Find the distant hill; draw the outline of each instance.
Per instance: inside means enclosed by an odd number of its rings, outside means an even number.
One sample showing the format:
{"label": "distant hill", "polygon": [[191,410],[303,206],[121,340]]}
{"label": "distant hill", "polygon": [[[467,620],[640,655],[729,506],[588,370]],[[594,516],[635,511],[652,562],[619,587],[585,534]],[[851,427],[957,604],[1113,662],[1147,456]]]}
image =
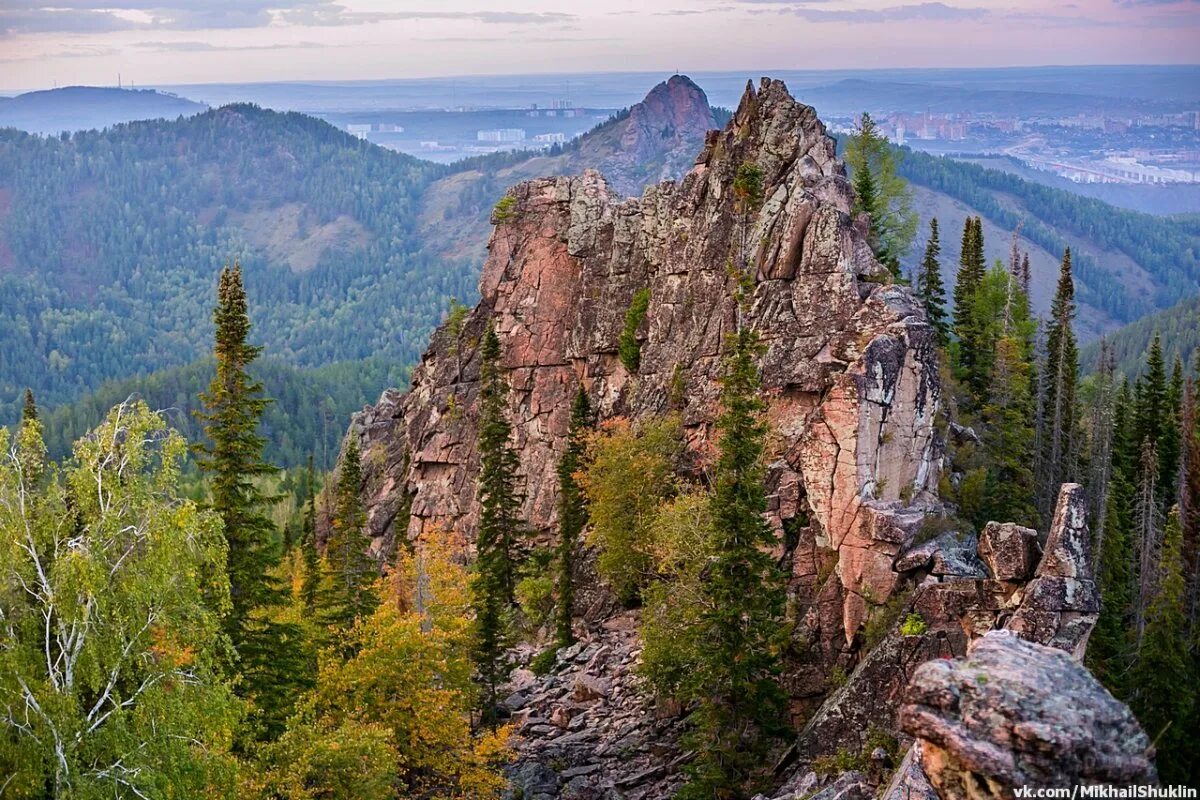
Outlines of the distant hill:
{"label": "distant hill", "polygon": [[216,274],[225,262],[241,260],[254,313],[254,337],[273,357],[296,366],[316,366],[377,356],[412,364],[452,295],[467,297],[475,291],[477,264],[454,266],[422,255],[415,233],[417,200],[426,185],[444,172],[440,167],[371,145],[314,118],[232,105],[181,120],[128,123],[104,131],[45,138],[0,130],[0,420],[11,419],[19,392],[29,383],[48,406],[68,401],[108,381],[190,363],[208,351]]}
{"label": "distant hill", "polygon": [[[1144,370],[1146,353],[1156,331],[1161,335],[1164,352],[1168,365],[1178,356],[1187,368],[1194,371],[1198,365],[1197,358],[1200,353],[1200,294],[1188,298],[1169,308],[1138,320],[1113,332],[1106,337],[1113,348],[1118,371],[1129,377],[1137,376]],[[1099,342],[1093,342],[1080,351],[1081,368],[1087,373],[1097,369],[1099,358]]]}
{"label": "distant hill", "polygon": [[104,128],[121,123],[139,120],[168,119],[196,114],[207,110],[208,106],[176,95],[149,89],[121,89],[105,87],[73,86],[49,90],[30,92],[10,98],[0,98],[0,128],[11,127],[28,132],[46,134]]}
{"label": "distant hill", "polygon": [[942,227],[943,264],[947,280],[952,283],[963,219],[970,214],[984,217],[988,259],[1008,257],[1011,232],[1020,224],[1022,249],[1031,251],[1034,307],[1041,312],[1047,309],[1064,247],[1072,247],[1082,338],[1089,339],[1172,304],[1179,298],[1200,292],[1200,227],[1189,217],[1160,217],[1117,208],[1101,201],[1029,181],[1012,174],[952,159],[906,150],[899,172],[915,186],[917,206],[923,218],[917,242],[903,264],[911,269],[920,258],[930,216],[937,216]]}
{"label": "distant hill", "polygon": [[1163,103],[1129,98],[1040,90],[967,88],[960,86],[849,78],[834,83],[797,90],[797,96],[805,103],[814,106],[822,117],[854,115],[863,111],[952,112],[971,112],[1070,115],[1068,114],[1146,110],[1169,107]]}
{"label": "distant hill", "polygon": [[598,169],[618,192],[636,197],[647,186],[668,179],[678,179],[692,166],[708,130],[718,127],[715,112],[703,90],[686,76],[676,75],[652,88],[642,101],[617,114],[573,142],[545,154],[510,153],[473,159],[451,166],[451,173],[430,185],[422,198],[420,219],[423,233],[432,247],[448,258],[464,258],[481,263],[489,231],[488,218],[491,208],[511,184],[537,177],[577,174],[586,169]]}

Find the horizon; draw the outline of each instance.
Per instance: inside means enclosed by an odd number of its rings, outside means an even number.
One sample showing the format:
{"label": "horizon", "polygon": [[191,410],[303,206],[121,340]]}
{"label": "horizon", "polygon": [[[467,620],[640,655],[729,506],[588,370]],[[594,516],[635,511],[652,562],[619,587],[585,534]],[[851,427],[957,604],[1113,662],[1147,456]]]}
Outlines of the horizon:
{"label": "horizon", "polygon": [[[920,0],[617,0],[605,11],[581,8],[579,3],[527,0],[514,4],[449,0],[434,5],[380,0],[209,0],[58,0],[11,0],[0,13],[0,90],[10,93],[69,85],[115,85],[118,78],[139,87],[226,84],[373,82],[509,76],[732,72],[744,71],[745,51],[753,48],[756,60],[777,65],[769,72],[941,69],[1019,69],[1122,66],[1196,66],[1200,29],[1200,0],[1081,0],[1063,5],[1035,0],[1011,0],[1003,7],[981,2]],[[629,69],[612,72],[616,60]]]}

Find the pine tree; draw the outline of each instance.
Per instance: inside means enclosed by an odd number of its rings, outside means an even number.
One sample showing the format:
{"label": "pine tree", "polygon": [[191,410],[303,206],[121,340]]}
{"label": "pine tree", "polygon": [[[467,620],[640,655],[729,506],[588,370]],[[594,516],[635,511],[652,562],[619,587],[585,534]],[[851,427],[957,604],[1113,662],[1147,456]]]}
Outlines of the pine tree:
{"label": "pine tree", "polygon": [[984,507],[986,519],[1004,519],[1030,525],[1036,523],[1036,510],[1031,502],[1034,486],[1032,459],[1034,433],[1028,414],[1031,395],[1028,355],[1019,339],[1013,336],[1003,336],[996,341],[990,388],[981,415],[984,424],[982,439],[987,461],[987,476]]}
{"label": "pine tree", "polygon": [[210,477],[211,506],[223,520],[229,545],[228,560],[232,607],[228,622],[235,647],[241,642],[248,617],[254,609],[280,604],[282,592],[265,577],[277,561],[274,544],[276,530],[264,510],[271,502],[256,485],[255,479],[275,473],[275,468],[264,461],[261,453],[266,440],[256,432],[268,400],[262,397],[262,385],[250,377],[246,368],[259,356],[262,348],[247,344],[251,323],[239,265],[221,271],[218,288],[218,304],[214,310],[216,375],[201,399],[204,409],[196,414],[205,424],[204,431],[211,444],[196,446],[199,464]]}
{"label": "pine tree", "polygon": [[218,285],[218,301],[214,311],[216,373],[207,392],[200,394],[203,410],[196,413],[211,444],[195,446],[198,463],[209,479],[212,510],[222,519],[226,541],[231,607],[224,624],[240,660],[238,666],[244,678],[238,689],[258,704],[258,736],[270,736],[281,730],[291,684],[297,677],[289,670],[292,644],[301,638],[295,626],[275,623],[269,615],[284,604],[287,595],[275,572],[279,562],[277,532],[265,510],[274,500],[264,494],[256,481],[277,471],[263,459],[264,438],[256,432],[268,400],[261,396],[262,388],[246,371],[262,350],[247,343],[251,327],[240,266],[223,268]]}
{"label": "pine tree", "polygon": [[867,215],[870,220],[868,240],[877,258],[898,278],[900,274],[900,260],[909,250],[920,220],[912,209],[912,194],[907,184],[897,173],[898,152],[891,146],[868,114],[864,113],[860,118],[855,132],[846,142],[845,159],[851,170],[855,192],[853,213]]}
{"label": "pine tree", "polygon": [[586,433],[592,426],[592,414],[587,394],[580,384],[572,407],[565,450],[558,466],[559,494],[559,537],[557,559],[556,641],[560,648],[574,643],[572,620],[574,600],[574,561],[579,538],[587,522],[587,511],[584,497],[575,475],[582,465]]}
{"label": "pine tree", "polygon": [[1182,440],[1182,409],[1184,389],[1182,361],[1176,357],[1173,367],[1172,374],[1165,393],[1166,417],[1157,446],[1159,455],[1159,482],[1160,504],[1164,512],[1177,503]]}
{"label": "pine tree", "polygon": [[494,726],[497,720],[497,691],[505,670],[504,658],[509,615],[514,603],[517,550],[520,544],[521,528],[518,516],[520,501],[516,483],[517,457],[510,445],[511,427],[506,415],[508,388],[500,367],[500,343],[493,326],[488,324],[481,346],[479,437],[480,467],[477,493],[481,510],[477,541],[477,561],[473,591],[477,625],[475,658],[477,673],[483,688],[481,699],[481,717],[485,724]]}
{"label": "pine tree", "polygon": [[326,545],[326,560],[331,591],[325,620],[336,628],[344,631],[350,628],[356,620],[367,617],[375,607],[377,600],[373,585],[379,574],[369,550],[371,542],[366,530],[366,517],[361,498],[361,457],[356,435],[350,434],[345,448],[335,489],[334,512]]}
{"label": "pine tree", "polygon": [[924,256],[916,282],[916,291],[921,300],[930,323],[936,332],[939,344],[945,348],[949,342],[949,324],[946,317],[945,304],[946,297],[944,284],[942,279],[939,258],[941,252],[937,218],[932,218],[930,222],[930,233]]}
{"label": "pine tree", "polygon": [[1134,522],[1138,561],[1138,582],[1134,613],[1136,639],[1139,650],[1143,641],[1147,616],[1151,601],[1156,591],[1157,570],[1156,566],[1159,562],[1162,531],[1162,520],[1158,498],[1158,465],[1159,461],[1154,443],[1148,438],[1143,441],[1138,468],[1138,480],[1135,490]]}
{"label": "pine tree", "polygon": [[1156,332],[1147,351],[1146,370],[1136,387],[1136,412],[1134,422],[1134,429],[1138,444],[1148,440],[1157,448],[1161,441],[1169,413],[1168,396],[1169,389],[1160,335]]}
{"label": "pine tree", "polygon": [[961,246],[960,262],[953,294],[954,302],[954,332],[957,339],[957,374],[976,400],[982,399],[987,383],[987,374],[982,365],[990,355],[981,341],[982,327],[989,321],[980,319],[975,307],[976,295],[984,280],[986,267],[984,263],[982,221],[978,217],[965,220]]}
{"label": "pine tree", "polygon": [[1129,387],[1126,381],[1118,390],[1113,408],[1111,466],[1102,539],[1098,537],[1095,552],[1098,559],[1097,582],[1101,597],[1101,610],[1087,649],[1087,665],[1113,694],[1121,699],[1127,696],[1127,674],[1131,659],[1131,639],[1129,632],[1133,621],[1134,573],[1135,556],[1133,543],[1134,525],[1132,510],[1135,502],[1134,477],[1133,435],[1130,429],[1133,413]]}
{"label": "pine tree", "polygon": [[306,489],[303,510],[304,515],[301,542],[304,577],[300,592],[301,599],[307,612],[312,616],[317,610],[322,574],[320,558],[317,545],[315,475],[312,456],[309,455],[306,473]]}
{"label": "pine tree", "polygon": [[22,421],[38,420],[39,416],[37,407],[32,389],[26,388],[24,396],[24,403],[22,413]]}
{"label": "pine tree", "polygon": [[756,358],[761,348],[755,333],[743,324],[734,334],[726,364],[721,395],[723,411],[716,424],[720,434],[720,455],[715,467],[712,501],[713,549],[699,622],[700,638],[706,645],[693,679],[699,704],[694,742],[698,756],[689,769],[691,780],[678,796],[682,798],[745,798],[748,780],[762,763],[766,735],[779,731],[785,699],[776,680],[778,667],[775,649],[780,635],[785,596],[783,576],[767,550],[775,539],[763,516],[766,509],[763,459],[767,431]]}
{"label": "pine tree", "polygon": [[1113,420],[1115,393],[1115,357],[1111,344],[1102,337],[1089,425],[1091,435],[1088,462],[1090,467],[1088,481],[1089,516],[1093,538],[1093,553],[1098,554],[1102,551],[1107,512],[1107,499],[1112,467]]}
{"label": "pine tree", "polygon": [[1134,690],[1129,702],[1142,725],[1157,746],[1156,766],[1165,784],[1182,783],[1194,777],[1195,742],[1188,742],[1188,724],[1195,700],[1195,690],[1186,630],[1180,520],[1177,508],[1172,508],[1167,519],[1159,562],[1153,566],[1156,572],[1155,591],[1147,610],[1145,629],[1131,681]]}
{"label": "pine tree", "polygon": [[1187,582],[1186,602],[1190,635],[1194,640],[1200,637],[1200,409],[1198,405],[1196,381],[1189,381],[1185,388],[1181,422],[1182,441],[1179,496],[1182,554],[1185,574]]}
{"label": "pine tree", "polygon": [[1039,463],[1040,469],[1040,509],[1043,519],[1049,519],[1060,485],[1073,479],[1076,466],[1072,458],[1076,445],[1076,385],[1078,377],[1078,352],[1072,325],[1075,314],[1074,287],[1069,247],[1064,254],[1055,296],[1051,305],[1047,336],[1045,395],[1041,403],[1045,424]]}

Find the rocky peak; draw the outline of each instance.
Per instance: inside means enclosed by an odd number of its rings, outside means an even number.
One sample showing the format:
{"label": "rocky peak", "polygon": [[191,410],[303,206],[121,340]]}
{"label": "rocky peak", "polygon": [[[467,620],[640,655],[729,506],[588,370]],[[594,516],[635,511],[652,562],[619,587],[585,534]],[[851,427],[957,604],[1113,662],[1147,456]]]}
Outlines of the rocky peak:
{"label": "rocky peak", "polygon": [[653,88],[642,101],[630,107],[624,117],[585,135],[572,161],[577,168],[599,168],[616,191],[626,195],[638,196],[646,185],[681,176],[691,165],[706,133],[716,125],[705,91],[685,76],[675,75]]}

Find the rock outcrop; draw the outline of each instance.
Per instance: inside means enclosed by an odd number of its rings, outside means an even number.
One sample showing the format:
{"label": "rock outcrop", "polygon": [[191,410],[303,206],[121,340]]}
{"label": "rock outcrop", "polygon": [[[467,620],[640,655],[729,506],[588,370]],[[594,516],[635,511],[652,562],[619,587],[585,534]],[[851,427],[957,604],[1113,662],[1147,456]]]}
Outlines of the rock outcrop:
{"label": "rock outcrop", "polygon": [[995,631],[974,641],[964,659],[927,661],[914,673],[900,717],[902,731],[920,740],[919,762],[930,783],[942,798],[1013,798],[1016,787],[1045,788],[1105,784],[1124,786],[1156,782],[1150,742],[1127,707],[1115,699],[1081,665],[1059,649],[1028,642],[1010,631]]}
{"label": "rock outcrop", "polygon": [[[749,86],[728,128],[709,133],[694,166],[681,182],[650,187],[640,199],[620,199],[599,174],[529,181],[510,190],[511,204],[498,214],[481,280],[481,302],[458,330],[441,329],[414,374],[410,392],[386,392],[378,405],[355,417],[351,431],[362,438],[370,527],[380,546],[433,525],[453,525],[470,534],[475,525],[477,341],[488,323],[496,325],[512,390],[510,410],[524,483],[524,516],[535,530],[552,532],[556,511],[555,465],[562,449],[571,397],[582,382],[602,418],[658,415],[675,408],[682,416],[694,468],[710,460],[723,342],[736,319],[734,263],[747,263],[755,286],[744,323],[755,327],[765,346],[761,369],[774,437],[770,475],[771,513],[784,546],[784,527],[797,531],[791,557],[799,601],[812,609],[810,629],[828,656],[849,647],[871,604],[884,602],[895,586],[894,558],[921,526],[920,504],[934,501],[941,453],[933,422],[940,400],[932,331],[909,291],[892,285],[851,216],[851,190],[830,138],[813,110],[792,99],[781,82],[764,80],[757,90]],[[641,289],[650,289],[650,311],[640,327],[641,366],[634,374],[617,357],[617,341],[633,296]],[[743,209],[734,202],[733,184],[739,171],[751,167],[762,177],[762,207]]]}

